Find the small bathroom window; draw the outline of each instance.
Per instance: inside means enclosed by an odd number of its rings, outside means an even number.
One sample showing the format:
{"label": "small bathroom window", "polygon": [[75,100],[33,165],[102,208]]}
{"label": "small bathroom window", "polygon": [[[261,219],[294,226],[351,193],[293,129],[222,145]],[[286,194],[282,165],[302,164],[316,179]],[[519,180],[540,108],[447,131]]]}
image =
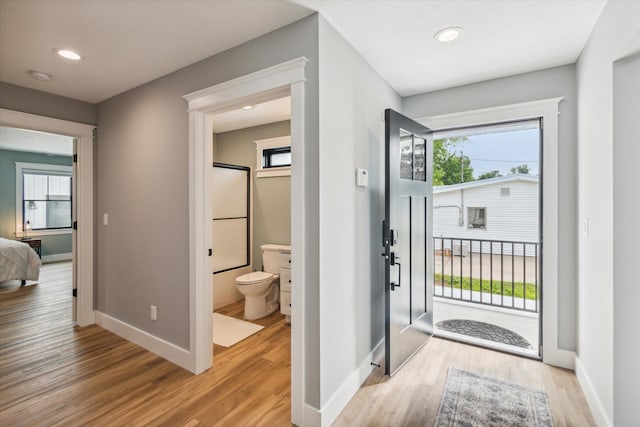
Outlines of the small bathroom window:
{"label": "small bathroom window", "polygon": [[282,147],[267,149],[263,150],[263,168],[269,168],[291,166],[291,150],[290,146],[286,147]]}
{"label": "small bathroom window", "polygon": [[254,141],[256,144],[256,176],[260,178],[284,176],[291,176],[291,140],[289,135],[283,137],[273,138]]}

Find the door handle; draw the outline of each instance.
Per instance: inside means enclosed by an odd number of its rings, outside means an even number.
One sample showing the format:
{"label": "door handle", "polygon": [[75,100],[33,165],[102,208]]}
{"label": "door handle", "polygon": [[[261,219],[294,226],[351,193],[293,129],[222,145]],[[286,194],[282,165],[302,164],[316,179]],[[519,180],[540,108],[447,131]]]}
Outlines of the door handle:
{"label": "door handle", "polygon": [[400,264],[396,262],[400,260],[400,258],[396,253],[392,252],[390,252],[390,265],[394,265],[398,264],[398,265]]}

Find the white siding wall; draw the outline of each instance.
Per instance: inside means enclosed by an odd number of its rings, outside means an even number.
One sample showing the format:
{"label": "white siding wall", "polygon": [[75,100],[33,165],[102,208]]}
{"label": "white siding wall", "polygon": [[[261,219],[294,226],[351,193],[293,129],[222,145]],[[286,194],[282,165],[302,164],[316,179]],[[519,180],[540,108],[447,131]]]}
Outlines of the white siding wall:
{"label": "white siding wall", "polygon": [[[512,181],[490,184],[483,186],[439,193],[434,192],[434,237],[450,237],[468,239],[497,240],[524,242],[538,242],[538,211],[539,207],[538,184],[534,182],[522,181]],[[469,229],[467,215],[469,207],[486,207],[485,216],[486,229]],[[453,205],[462,207],[464,224],[458,225],[458,209],[450,207],[437,208],[437,206]],[[515,245],[514,250],[516,255],[523,255],[523,245]],[[527,255],[534,256],[534,247],[531,245],[527,245]],[[504,244],[504,254],[511,254],[511,244]],[[501,188],[509,188],[509,196],[501,196]],[[500,244],[493,244],[493,253],[500,253]],[[472,252],[480,252],[479,243],[474,243]],[[491,246],[487,243],[482,247],[483,252],[489,252]],[[440,249],[440,241],[436,239],[436,249]],[[445,240],[444,244],[446,248],[450,246],[450,242]],[[463,245],[468,247],[469,243],[463,241]]]}

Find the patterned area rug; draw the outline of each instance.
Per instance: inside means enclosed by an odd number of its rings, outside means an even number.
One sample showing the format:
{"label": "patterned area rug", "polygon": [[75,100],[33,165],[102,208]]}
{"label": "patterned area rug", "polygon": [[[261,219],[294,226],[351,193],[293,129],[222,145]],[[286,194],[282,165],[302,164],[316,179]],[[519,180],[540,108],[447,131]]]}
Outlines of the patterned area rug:
{"label": "patterned area rug", "polygon": [[445,387],[437,417],[434,427],[459,427],[482,426],[509,427],[552,427],[553,423],[546,393],[542,391],[454,368],[449,368]]}
{"label": "patterned area rug", "polygon": [[532,348],[529,342],[519,334],[504,328],[492,324],[471,320],[451,319],[436,323],[436,327],[446,331],[506,344],[528,349]]}

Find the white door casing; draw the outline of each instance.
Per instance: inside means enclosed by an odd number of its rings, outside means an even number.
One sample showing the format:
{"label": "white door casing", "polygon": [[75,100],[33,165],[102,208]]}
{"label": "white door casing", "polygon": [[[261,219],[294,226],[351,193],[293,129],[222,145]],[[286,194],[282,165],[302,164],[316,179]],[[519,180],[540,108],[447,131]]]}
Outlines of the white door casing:
{"label": "white door casing", "polygon": [[189,265],[190,313],[190,370],[198,375],[212,366],[213,354],[211,341],[213,304],[212,297],[213,273],[208,251],[213,245],[212,229],[211,182],[213,156],[211,139],[213,132],[211,115],[235,109],[248,104],[254,104],[287,96],[291,96],[291,150],[292,158],[291,185],[291,210],[292,281],[297,285],[292,295],[291,332],[291,419],[294,424],[302,425],[304,401],[304,365],[303,348],[305,323],[302,309],[304,305],[305,249],[304,229],[305,225],[304,207],[305,203],[304,178],[304,91],[306,58],[301,57],[183,96],[188,101],[189,121],[189,232],[190,261]]}

